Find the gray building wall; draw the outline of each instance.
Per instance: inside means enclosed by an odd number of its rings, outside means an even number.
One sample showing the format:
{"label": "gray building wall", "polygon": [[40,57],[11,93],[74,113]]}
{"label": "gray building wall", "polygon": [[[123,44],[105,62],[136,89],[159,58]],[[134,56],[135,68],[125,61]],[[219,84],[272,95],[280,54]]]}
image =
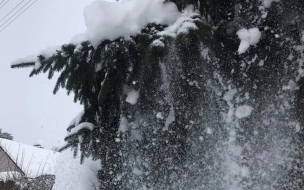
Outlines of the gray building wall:
{"label": "gray building wall", "polygon": [[14,171],[18,172],[23,173],[20,169],[13,161],[5,151],[0,147],[0,172],[7,172]]}

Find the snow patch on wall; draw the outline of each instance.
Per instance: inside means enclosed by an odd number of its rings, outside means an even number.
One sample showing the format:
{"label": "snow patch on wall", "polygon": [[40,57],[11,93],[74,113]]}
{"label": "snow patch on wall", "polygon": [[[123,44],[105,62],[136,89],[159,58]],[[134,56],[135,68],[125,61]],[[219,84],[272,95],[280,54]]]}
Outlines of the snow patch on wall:
{"label": "snow patch on wall", "polygon": [[261,37],[261,33],[257,27],[249,29],[248,30],[243,28],[244,29],[239,30],[237,33],[238,36],[241,41],[241,42],[238,49],[238,53],[240,54],[244,53],[248,50],[251,45],[255,45],[259,42]]}

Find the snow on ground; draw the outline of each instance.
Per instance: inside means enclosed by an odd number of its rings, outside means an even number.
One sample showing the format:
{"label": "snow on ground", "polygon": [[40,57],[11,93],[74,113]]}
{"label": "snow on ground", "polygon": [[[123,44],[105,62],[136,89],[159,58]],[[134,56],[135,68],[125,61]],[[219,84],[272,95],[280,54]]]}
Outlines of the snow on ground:
{"label": "snow on ground", "polygon": [[56,175],[55,183],[52,190],[86,190],[99,189],[99,183],[97,177],[97,172],[101,169],[101,165],[99,160],[95,161],[90,158],[85,159],[84,163],[80,164],[79,154],[76,158],[73,158],[73,152],[70,150],[65,150],[57,157],[57,161],[55,167],[55,177]]}
{"label": "snow on ground", "polygon": [[241,105],[243,106],[238,106],[235,110],[235,115],[238,119],[242,119],[250,116],[253,110],[253,108],[251,106],[247,105]]}
{"label": "snow on ground", "polygon": [[23,176],[23,174],[19,172],[12,171],[10,172],[0,172],[0,177],[1,181],[4,181],[5,183],[5,181],[17,179]]}
{"label": "snow on ground", "polygon": [[239,46],[238,53],[241,54],[246,52],[251,45],[255,45],[259,42],[261,37],[261,33],[257,27],[248,29],[244,29],[244,28],[238,31],[237,34],[241,42]]}
{"label": "snow on ground", "polygon": [[134,105],[136,104],[139,97],[139,92],[135,90],[130,90],[132,91],[128,92],[127,96],[126,101],[127,102],[133,105]]}
{"label": "snow on ground", "polygon": [[18,142],[5,139],[0,139],[0,145],[3,149],[21,169],[25,173],[27,177],[29,177],[33,178],[43,174],[54,174],[54,167],[56,163],[56,160],[57,156],[61,153],[52,152],[54,151],[34,147],[34,146],[23,144]]}
{"label": "snow on ground", "polygon": [[[66,150],[61,153],[55,152],[49,150],[38,148],[28,145],[22,144],[17,142],[4,139],[0,139],[0,145],[25,173],[27,177],[33,178],[43,174],[50,174],[56,176],[55,183],[53,190],[92,190],[96,186],[98,190],[99,183],[97,177],[97,171],[101,169],[101,165],[99,160],[95,161],[90,158],[85,159],[84,163],[80,165],[80,158],[79,154],[75,159],[73,156],[73,151],[69,150]],[[21,176],[21,174],[17,172],[1,172],[0,175],[1,179],[10,179],[16,176]]]}

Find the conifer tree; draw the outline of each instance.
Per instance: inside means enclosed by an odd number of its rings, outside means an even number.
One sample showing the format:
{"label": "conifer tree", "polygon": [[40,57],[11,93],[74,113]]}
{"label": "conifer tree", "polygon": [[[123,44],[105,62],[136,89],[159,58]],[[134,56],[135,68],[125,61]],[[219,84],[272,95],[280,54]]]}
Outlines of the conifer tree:
{"label": "conifer tree", "polygon": [[[288,120],[294,119],[303,124],[303,79],[297,68],[303,66],[299,60],[303,59],[303,24],[303,14],[304,4],[299,0],[272,2],[272,9],[262,9],[260,0],[249,1],[235,0],[224,1],[218,0],[172,0],[181,11],[190,4],[201,12],[191,18],[196,27],[174,37],[168,36],[159,37],[154,30],[163,31],[166,26],[152,23],[143,28],[140,34],[127,39],[121,37],[114,40],[103,40],[95,49],[88,40],[79,46],[72,44],[63,45],[53,56],[47,58],[39,56],[40,67],[32,70],[30,76],[48,72],[48,79],[52,78],[55,71],[60,73],[54,91],[54,95],[60,87],[65,88],[69,94],[73,91],[75,101],[79,101],[85,109],[67,130],[71,132],[80,124],[86,126],[66,137],[67,145],[61,149],[73,147],[76,155],[80,149],[81,163],[88,155],[101,160],[103,168],[98,174],[101,184],[101,189],[138,189],[143,187],[161,189],[172,188],[200,189],[203,183],[205,189],[226,189],[223,179],[235,180],[245,189],[262,188],[272,179],[288,189],[301,189],[302,171],[290,170],[290,175],[283,175],[278,178],[270,172],[268,178],[261,178],[259,172],[272,170],[266,166],[267,162],[257,156],[261,149],[272,151],[272,137],[286,140],[284,134],[293,134],[291,129],[295,125]],[[241,41],[236,34],[239,29],[256,27],[262,34],[260,42],[242,54],[237,52]],[[251,178],[215,172],[226,166],[224,161],[226,155],[237,159],[237,164],[246,166],[250,163]],[[243,119],[237,118],[234,108],[243,104],[254,105],[254,116]],[[297,150],[294,156],[301,161],[292,164],[297,167],[302,163],[303,133],[291,136]],[[139,101],[134,105],[126,102],[127,94],[132,91],[139,93]],[[239,157],[231,149],[231,140],[237,146],[243,146]],[[295,83],[300,87],[282,91],[282,84]],[[26,62],[11,67],[34,67],[36,62]],[[284,17],[292,17],[293,13],[300,15],[290,23]],[[155,39],[161,39],[163,46],[152,45]],[[262,133],[256,137],[251,135],[257,131]],[[224,157],[216,156],[224,151]],[[280,148],[286,148],[285,144],[280,144]],[[269,125],[276,125],[274,131]],[[178,181],[177,185],[172,181]]]}

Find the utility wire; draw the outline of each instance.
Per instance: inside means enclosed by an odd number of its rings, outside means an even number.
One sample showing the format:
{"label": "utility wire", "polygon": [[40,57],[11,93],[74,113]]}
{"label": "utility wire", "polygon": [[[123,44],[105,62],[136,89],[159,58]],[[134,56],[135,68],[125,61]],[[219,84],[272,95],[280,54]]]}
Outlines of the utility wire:
{"label": "utility wire", "polygon": [[10,22],[2,29],[0,31],[1,32],[6,28],[20,16],[27,10],[35,3],[38,1],[36,0],[32,3],[24,10],[15,18]]}
{"label": "utility wire", "polygon": [[11,17],[12,18],[24,8],[27,4],[31,2],[31,0],[29,1],[24,5],[16,12],[4,22],[4,23],[0,25],[0,28],[6,24],[6,23],[10,21]]}
{"label": "utility wire", "polygon": [[12,12],[22,3],[25,1],[23,0],[16,6],[7,14],[0,20],[0,22],[3,20]]}
{"label": "utility wire", "polygon": [[7,0],[0,8],[0,9],[6,5],[9,1],[10,0]]}
{"label": "utility wire", "polygon": [[2,0],[0,3],[0,6],[4,1],[6,0]]}

